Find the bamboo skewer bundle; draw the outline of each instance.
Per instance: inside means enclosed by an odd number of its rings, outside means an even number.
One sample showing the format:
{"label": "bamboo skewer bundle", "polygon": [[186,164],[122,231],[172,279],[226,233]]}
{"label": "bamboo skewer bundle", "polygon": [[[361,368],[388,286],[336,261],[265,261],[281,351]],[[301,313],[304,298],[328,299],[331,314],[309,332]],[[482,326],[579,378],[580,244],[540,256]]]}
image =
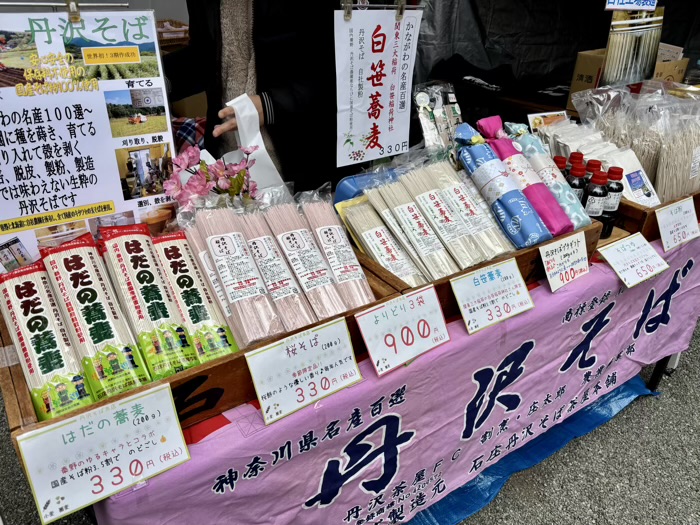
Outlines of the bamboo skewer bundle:
{"label": "bamboo skewer bundle", "polygon": [[304,214],[315,234],[317,242],[324,252],[337,284],[338,291],[344,303],[348,309],[354,309],[370,303],[374,301],[374,296],[366,277],[359,263],[343,227],[331,204],[319,196],[318,192],[311,192],[311,194],[305,193],[300,196],[301,207]]}
{"label": "bamboo skewer bundle", "polygon": [[66,327],[73,346],[80,358],[94,398],[98,400],[121,393],[150,382],[150,377],[117,300],[116,295],[110,284],[107,272],[90,233],[59,247],[42,250],[42,255],[53,289],[58,297],[61,311],[67,322]]}
{"label": "bamboo skewer bundle", "polygon": [[391,182],[378,187],[379,191],[405,233],[425,264],[432,280],[436,280],[457,273],[459,269],[424,216],[415,202],[401,182]]}
{"label": "bamboo skewer bundle", "polygon": [[242,215],[242,229],[254,258],[265,282],[266,287],[276,306],[286,330],[291,331],[298,329],[313,323],[318,320],[308,300],[291,271],[262,213],[256,211]]}
{"label": "bamboo skewer bundle", "polygon": [[230,325],[236,341],[240,347],[244,348],[255,342],[283,333],[284,327],[248,247],[247,242],[242,232],[242,220],[232,209],[203,209],[196,216],[196,225],[202,237],[206,239],[208,250],[212,258],[232,313]]}
{"label": "bamboo skewer bundle", "polygon": [[349,207],[345,210],[347,221],[362,245],[364,251],[374,260],[387,270],[404,281],[413,288],[428,282],[398,241],[384,223],[371,205],[367,203],[364,203]]}
{"label": "bamboo skewer bundle", "polygon": [[440,239],[461,269],[465,269],[485,260],[486,256],[474,239],[467,225],[444,196],[432,172],[425,168],[416,168],[404,174],[400,179],[403,184],[414,199]]}
{"label": "bamboo skewer bundle", "polygon": [[85,382],[83,369],[71,344],[63,317],[59,309],[43,262],[39,261],[0,276],[0,287],[3,298],[0,305],[0,310],[7,323],[31,396],[38,419],[45,420],[57,417],[92,403],[93,399]]}
{"label": "bamboo skewer bundle", "polygon": [[344,312],[348,309],[344,303],[338,291],[334,277],[309,228],[308,222],[300,213],[296,204],[288,202],[272,203],[264,212],[265,218],[270,228],[277,238],[279,244],[317,316],[321,320]]}

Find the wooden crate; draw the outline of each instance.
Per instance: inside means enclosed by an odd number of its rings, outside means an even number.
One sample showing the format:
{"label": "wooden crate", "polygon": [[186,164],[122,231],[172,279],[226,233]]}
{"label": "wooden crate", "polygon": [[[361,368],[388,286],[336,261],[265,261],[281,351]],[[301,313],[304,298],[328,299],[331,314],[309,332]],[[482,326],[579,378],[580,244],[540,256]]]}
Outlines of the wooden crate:
{"label": "wooden crate", "polygon": [[[660,238],[660,234],[655,210],[689,197],[686,196],[652,208],[642,206],[626,199],[622,199],[619,207],[617,226],[627,231],[632,234],[639,232],[650,242]],[[691,195],[693,199],[696,213],[700,218],[700,192]]]}

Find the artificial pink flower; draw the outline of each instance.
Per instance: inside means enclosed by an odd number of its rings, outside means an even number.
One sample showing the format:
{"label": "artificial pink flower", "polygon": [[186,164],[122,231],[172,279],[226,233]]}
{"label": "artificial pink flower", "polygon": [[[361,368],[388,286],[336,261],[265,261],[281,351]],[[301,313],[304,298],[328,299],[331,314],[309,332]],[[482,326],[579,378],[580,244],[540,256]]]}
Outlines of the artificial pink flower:
{"label": "artificial pink flower", "polygon": [[235,176],[239,173],[244,169],[245,169],[246,164],[245,163],[245,158],[241,163],[235,164],[229,164],[226,166],[226,170],[230,177],[231,176]]}
{"label": "artificial pink flower", "polygon": [[217,180],[217,186],[222,190],[227,191],[230,187],[231,183],[229,178],[227,177],[222,177]]}
{"label": "artificial pink flower", "polygon": [[184,190],[189,192],[193,196],[204,196],[208,194],[215,185],[216,181],[207,181],[204,172],[199,171],[189,179],[185,185]]}
{"label": "artificial pink flower", "polygon": [[179,173],[173,173],[169,179],[163,182],[163,187],[167,196],[175,198],[181,193],[183,189]]}
{"label": "artificial pink flower", "polygon": [[247,193],[254,199],[257,198],[258,192],[258,187],[256,182],[252,180],[251,179],[248,183],[248,189]]}
{"label": "artificial pink flower", "polygon": [[197,165],[200,163],[201,156],[201,152],[198,146],[195,145],[184,151],[187,155],[189,166],[190,167]]}
{"label": "artificial pink flower", "polygon": [[222,159],[218,159],[214,164],[208,166],[208,171],[210,179],[215,181],[220,178],[227,177],[227,166]]}
{"label": "artificial pink flower", "polygon": [[255,165],[256,161],[257,160],[253,159],[247,161],[247,169],[249,170]]}
{"label": "artificial pink flower", "polygon": [[178,203],[181,210],[188,212],[194,210],[194,205],[192,201],[192,197],[191,193],[187,190],[181,190],[174,198]]}
{"label": "artificial pink flower", "polygon": [[240,150],[247,156],[249,156],[259,149],[259,146],[255,146],[245,147],[241,147]]}

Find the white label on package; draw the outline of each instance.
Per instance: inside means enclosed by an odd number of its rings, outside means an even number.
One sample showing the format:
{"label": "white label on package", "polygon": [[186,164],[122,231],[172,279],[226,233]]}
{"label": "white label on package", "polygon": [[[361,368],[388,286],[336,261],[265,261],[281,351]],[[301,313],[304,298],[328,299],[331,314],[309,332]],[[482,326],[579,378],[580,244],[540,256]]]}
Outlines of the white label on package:
{"label": "white label on package", "polygon": [[690,174],[689,178],[692,179],[696,177],[700,174],[700,147],[697,147],[693,152],[691,164]]}
{"label": "white label on package", "polygon": [[656,8],[657,0],[606,0],[606,5],[605,10],[617,10],[634,11],[638,10],[649,11],[654,11]]}
{"label": "white label on package", "polygon": [[649,243],[640,232],[598,249],[618,276],[629,289],[667,270],[669,266]]}
{"label": "white label on package", "polygon": [[514,258],[503,262],[488,266],[451,280],[452,287],[468,332],[472,334],[483,329],[533,308],[534,304]]}
{"label": "white label on package", "polygon": [[415,203],[411,203],[398,206],[394,209],[398,221],[409,238],[411,242],[421,256],[426,257],[444,250],[444,247],[432,228]]}
{"label": "white label on package", "polygon": [[463,221],[452,210],[446,203],[440,190],[432,190],[417,196],[416,200],[424,214],[429,220],[434,229],[438,234],[443,243],[449,243],[461,237],[469,235],[469,230]]}
{"label": "white label on package", "polygon": [[[477,168],[471,176],[472,180],[488,205],[490,206],[504,193],[518,187],[514,181],[510,181],[509,174],[504,168],[503,164],[499,159],[494,159],[486,162]],[[508,188],[504,191],[499,183],[507,184]]]}
{"label": "white label on package", "polygon": [[363,272],[352,248],[348,241],[347,237],[341,226],[333,225],[321,227],[316,229],[317,236],[328,261],[337,283],[340,283],[364,279],[365,277]]}
{"label": "white label on package", "polygon": [[372,308],[355,316],[377,373],[380,376],[434,348],[450,340],[445,321],[434,286],[430,285]]}
{"label": "white label on package", "polygon": [[268,292],[274,301],[293,295],[298,295],[300,290],[283,256],[277,248],[274,238],[270,236],[264,236],[250,240],[248,244],[264,280]]}
{"label": "white label on package", "polygon": [[363,233],[363,240],[365,245],[372,253],[375,259],[385,268],[394,275],[401,278],[419,273],[417,269],[401,246],[396,241],[386,227],[381,226]]}
{"label": "white label on package", "polygon": [[484,215],[478,203],[471,196],[465,184],[458,184],[442,190],[443,197],[448,203],[461,217],[466,224],[471,234],[475,235],[488,230],[496,225],[489,220],[489,215]]}
{"label": "white label on package", "polygon": [[585,208],[585,212],[591,217],[597,217],[603,214],[604,206],[607,197],[601,197],[589,195],[586,202]]}
{"label": "white label on package", "polygon": [[228,302],[232,304],[244,299],[266,294],[264,284],[257,267],[249,252],[245,239],[241,233],[237,232],[215,235],[207,238],[208,245],[227,298]]}
{"label": "white label on package", "polygon": [[632,194],[634,201],[646,207],[653,207],[659,205],[660,201],[646,175],[642,170],[639,170],[634,172],[626,174],[624,177],[623,182],[629,189]]}
{"label": "white label on package", "polygon": [[279,243],[293,269],[296,276],[304,291],[308,292],[318,287],[336,284],[331,271],[316,244],[312,234],[308,229],[301,229],[287,232],[278,236]]}
{"label": "white label on package", "polygon": [[227,301],[226,296],[211,256],[207,250],[203,250],[199,255],[200,260],[214,292],[219,300],[219,304],[223,307],[226,317],[231,317],[231,311]]}
{"label": "white label on package", "polygon": [[619,207],[622,195],[622,192],[614,191],[616,192],[610,191],[603,204],[603,210],[607,212],[612,212],[616,211]]}
{"label": "white label on package", "polygon": [[540,254],[552,292],[553,292],[580,277],[589,273],[589,268],[585,236],[583,231],[559,240],[556,240],[543,246],[539,247]]}
{"label": "white label on package", "polygon": [[542,183],[542,181],[523,154],[517,154],[509,157],[503,161],[512,179],[516,180],[521,190],[524,190],[530,186]]}
{"label": "white label on package", "polygon": [[419,259],[418,254],[393,214],[390,209],[385,209],[380,213],[384,221],[394,233],[397,238],[403,243],[410,256],[415,260]]}
{"label": "white label on package", "polygon": [[265,423],[270,424],[349,386],[363,380],[354,357],[353,349],[345,319],[340,318],[252,351],[245,355],[251,373]]}
{"label": "white label on package", "polygon": [[17,442],[42,523],[47,524],[188,461],[190,457],[179,423],[169,385],[160,385],[148,390],[19,436]]}
{"label": "white label on package", "polygon": [[700,236],[700,230],[698,226],[698,221],[693,198],[690,197],[682,200],[659,209],[655,210],[664,249],[667,252],[676,247]]}

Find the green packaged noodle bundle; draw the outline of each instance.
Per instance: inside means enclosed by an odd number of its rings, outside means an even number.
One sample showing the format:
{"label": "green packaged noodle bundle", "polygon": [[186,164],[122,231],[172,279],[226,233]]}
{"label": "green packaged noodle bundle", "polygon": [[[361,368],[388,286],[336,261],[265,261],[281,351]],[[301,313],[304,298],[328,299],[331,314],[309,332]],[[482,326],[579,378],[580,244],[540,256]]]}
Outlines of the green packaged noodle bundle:
{"label": "green packaged noodle bundle", "polygon": [[142,354],[153,380],[165,378],[199,363],[182,315],[172,296],[172,291],[162,271],[146,224],[100,228],[100,232],[104,242],[105,262],[113,279],[116,294],[126,313]]}
{"label": "green packaged noodle bundle", "polygon": [[93,400],[89,386],[85,382],[83,369],[72,347],[63,318],[50,285],[48,274],[42,261],[29,265],[0,276],[0,286],[2,297],[0,308],[7,323],[11,337],[16,349],[38,419],[45,420],[55,418],[91,404]]}
{"label": "green packaged noodle bundle", "polygon": [[198,358],[201,363],[235,352],[238,348],[226,320],[217,303],[196,262],[195,257],[184,232],[181,231],[160,236],[152,240],[165,276],[174,291],[174,298],[183,316]]}
{"label": "green packaged noodle bundle", "polygon": [[59,247],[42,250],[42,257],[64,318],[67,322],[66,326],[73,348],[81,360],[91,392],[96,400],[122,393],[150,382],[150,377],[118,303],[92,236],[88,233]]}

